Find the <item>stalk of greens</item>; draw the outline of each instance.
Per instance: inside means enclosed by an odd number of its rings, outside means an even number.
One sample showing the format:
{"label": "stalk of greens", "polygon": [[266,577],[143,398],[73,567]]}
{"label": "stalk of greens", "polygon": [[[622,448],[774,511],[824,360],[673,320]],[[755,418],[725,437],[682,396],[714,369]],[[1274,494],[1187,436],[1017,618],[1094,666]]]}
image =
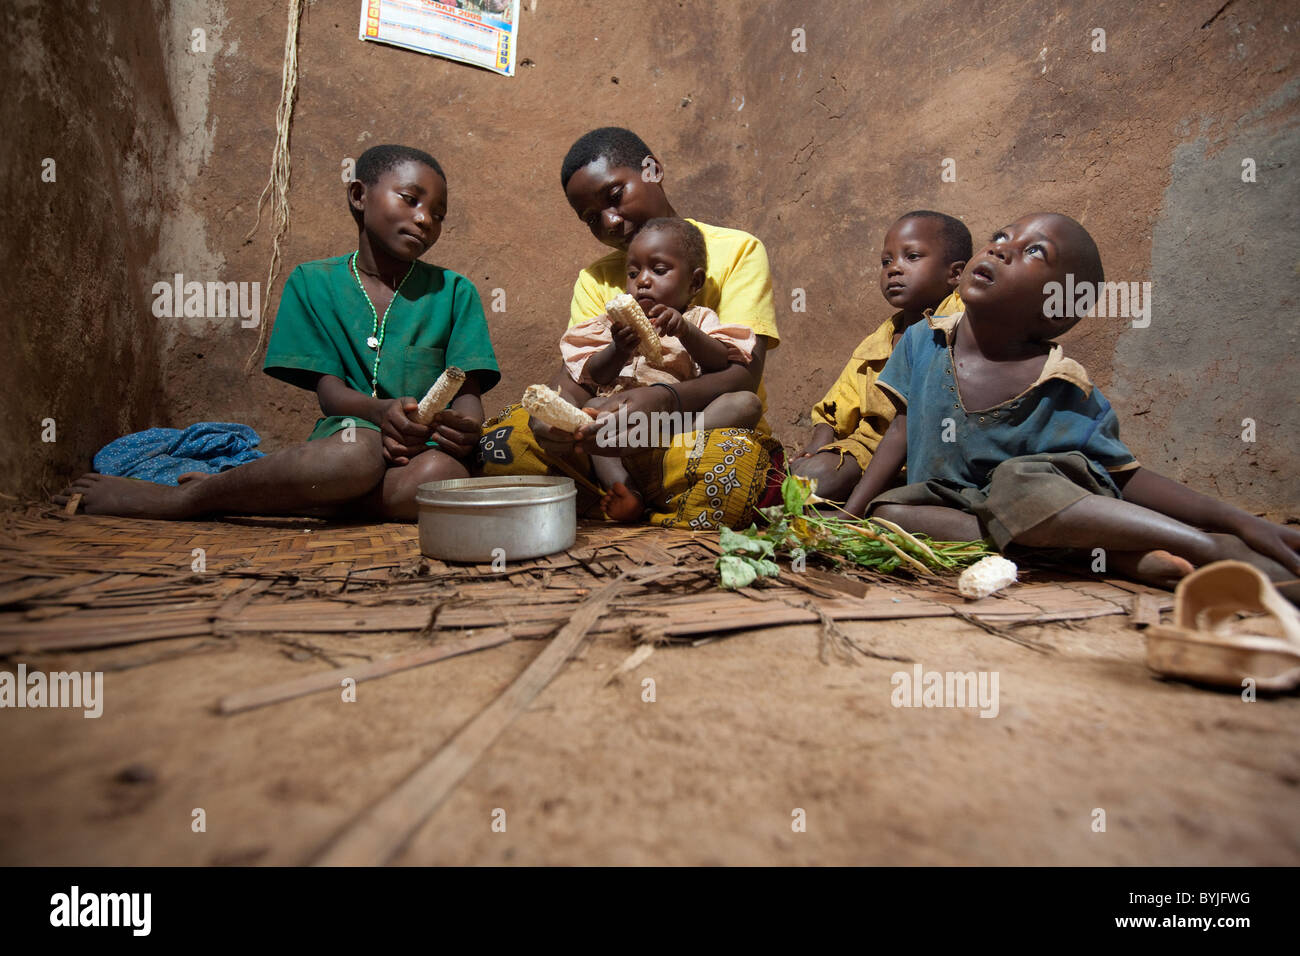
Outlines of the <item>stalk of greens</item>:
{"label": "stalk of greens", "polygon": [[759,511],[768,524],[761,532],[755,524],[740,533],[724,527],[720,531],[720,544],[724,552],[716,561],[722,588],[742,588],[761,578],[778,576],[780,569],[775,559],[779,554],[808,556],[816,553],[833,556],[887,574],[904,567],[921,574],[956,571],[992,553],[984,542],[934,542],[924,535],[913,535],[886,520],[828,517],[809,505],[814,492],[809,480],[790,475],[782,483],[782,504]]}

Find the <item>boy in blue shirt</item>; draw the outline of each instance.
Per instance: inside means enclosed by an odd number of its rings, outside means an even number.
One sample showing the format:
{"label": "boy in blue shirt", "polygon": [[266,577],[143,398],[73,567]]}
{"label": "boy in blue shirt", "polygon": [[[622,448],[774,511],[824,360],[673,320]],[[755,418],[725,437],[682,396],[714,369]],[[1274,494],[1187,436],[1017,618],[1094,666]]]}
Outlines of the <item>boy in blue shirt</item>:
{"label": "boy in blue shirt", "polygon": [[[1096,245],[1080,224],[1062,214],[1029,214],[995,233],[987,247],[967,264],[958,287],[965,313],[930,319],[907,330],[877,381],[899,410],[846,506],[854,515],[874,514],[941,540],[992,539],[1001,550],[1012,544],[1030,548],[1105,549],[1112,568],[1166,586],[1200,565],[1223,559],[1247,560],[1277,581],[1300,576],[1300,531],[1268,522],[1142,468],[1120,440],[1115,412],[1081,367],[1050,340],[1076,325],[1076,316],[1050,317],[1043,308],[1048,282],[1103,283],[1103,271]],[[887,491],[905,461],[910,485]]]}
{"label": "boy in blue shirt", "polygon": [[892,351],[908,328],[924,321],[925,312],[933,310],[941,315],[962,310],[961,302],[954,293],[962,271],[972,252],[972,240],[967,226],[954,217],[927,209],[905,213],[891,225],[882,242],[879,284],[882,295],[897,310],[858,345],[837,380],[811,413],[814,424],[812,438],[791,463],[790,473],[815,480],[818,496],[837,503],[845,500],[857,484],[896,411],[890,398],[877,387],[877,379]]}

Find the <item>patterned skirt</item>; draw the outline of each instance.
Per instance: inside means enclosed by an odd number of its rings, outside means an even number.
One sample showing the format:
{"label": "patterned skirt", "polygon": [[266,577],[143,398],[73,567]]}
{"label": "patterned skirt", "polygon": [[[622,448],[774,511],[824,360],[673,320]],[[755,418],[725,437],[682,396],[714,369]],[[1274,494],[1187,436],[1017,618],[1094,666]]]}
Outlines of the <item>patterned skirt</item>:
{"label": "patterned skirt", "polygon": [[[648,523],[663,527],[708,530],[725,526],[742,529],[754,521],[755,509],[779,502],[785,457],[779,443],[743,428],[721,428],[678,436],[668,448],[650,448],[623,458],[623,464],[649,507]],[[484,425],[474,475],[566,475],[577,479],[579,515],[599,517],[599,497],[583,482],[598,483],[589,457],[580,453],[560,459],[542,449],[529,427],[529,415],[520,405],[512,405]]]}

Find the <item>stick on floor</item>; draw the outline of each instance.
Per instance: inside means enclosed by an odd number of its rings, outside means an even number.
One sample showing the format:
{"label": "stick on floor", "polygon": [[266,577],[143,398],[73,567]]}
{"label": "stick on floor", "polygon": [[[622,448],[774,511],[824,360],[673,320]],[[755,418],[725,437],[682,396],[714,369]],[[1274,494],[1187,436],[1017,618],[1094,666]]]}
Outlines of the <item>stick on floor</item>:
{"label": "stick on floor", "polygon": [[630,571],[591,593],[551,641],[505,691],[458,732],[437,754],[339,834],[313,863],[320,866],[345,865],[370,866],[384,864],[394,857],[461,781],[491,744],[556,676],[618,593],[629,586],[677,573],[677,568],[652,567]]}
{"label": "stick on floor", "polygon": [[319,692],[338,689],[342,680],[350,677],[358,683],[460,655],[508,643],[513,638],[506,628],[490,630],[482,634],[369,663],[351,665],[309,675],[273,685],[236,692],[223,698],[218,702],[217,709],[221,714],[228,715]]}

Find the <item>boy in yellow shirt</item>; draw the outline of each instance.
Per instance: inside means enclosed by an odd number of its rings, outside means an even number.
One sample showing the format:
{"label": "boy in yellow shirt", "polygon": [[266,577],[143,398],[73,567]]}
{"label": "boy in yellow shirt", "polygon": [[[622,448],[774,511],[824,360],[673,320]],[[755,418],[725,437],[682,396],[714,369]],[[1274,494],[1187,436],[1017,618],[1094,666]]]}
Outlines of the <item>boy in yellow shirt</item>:
{"label": "boy in yellow shirt", "polygon": [[[598,441],[599,425],[566,434],[534,420],[519,406],[510,406],[486,426],[480,444],[481,474],[566,474],[580,478],[579,508],[593,504],[585,484],[595,478],[591,456],[612,454],[620,458],[644,494],[650,524],[699,530],[748,526],[757,509],[779,502],[785,455],[761,417],[754,429],[714,428],[671,448],[640,448],[621,431],[610,444]],[[603,127],[586,133],[572,145],[561,167],[561,185],[568,203],[585,229],[610,251],[579,272],[572,295],[570,328],[605,314],[607,302],[624,291],[628,280],[627,249],[640,230],[652,219],[679,216],[665,191],[664,164],[634,132],[623,128]],[[721,395],[749,391],[764,401],[763,372],[767,355],[779,344],[768,259],[763,243],[751,234],[682,217],[698,229],[704,238],[707,262],[703,287],[692,301],[715,312],[722,324],[747,327],[756,337],[748,363],[729,361],[725,369],[707,372],[667,388],[643,386],[619,392],[619,405],[628,423],[650,414],[700,413]],[[581,408],[594,395],[561,366],[550,383]]]}
{"label": "boy in yellow shirt", "polygon": [[876,385],[876,379],[903,333],[932,309],[939,315],[961,312],[962,303],[954,291],[973,247],[970,232],[960,220],[942,213],[918,209],[897,219],[885,236],[881,255],[880,288],[885,299],[898,310],[858,345],[835,384],[812,410],[814,430],[806,446],[791,462],[791,473],[816,480],[819,496],[834,501],[844,501],[856,486],[895,413],[893,403]]}

